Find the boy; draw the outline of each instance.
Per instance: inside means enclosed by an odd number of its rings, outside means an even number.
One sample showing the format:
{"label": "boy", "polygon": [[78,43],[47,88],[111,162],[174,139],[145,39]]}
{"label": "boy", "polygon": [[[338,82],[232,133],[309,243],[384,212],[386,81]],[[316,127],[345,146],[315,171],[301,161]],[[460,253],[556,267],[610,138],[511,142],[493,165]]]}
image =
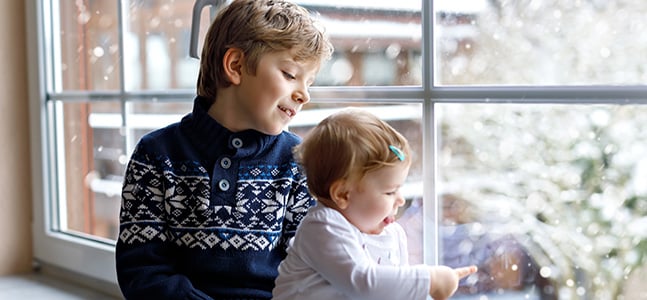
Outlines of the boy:
{"label": "boy", "polygon": [[459,279],[476,272],[476,266],[453,268],[444,266],[408,265],[406,239],[403,229],[395,222],[398,208],[406,203],[399,190],[406,178],[411,164],[409,144],[406,139],[389,125],[368,112],[356,109],[348,109],[329,116],[316,126],[296,149],[297,158],[305,170],[311,194],[317,199],[317,205],[311,208],[298,229],[295,237],[288,250],[288,257],[279,265],[279,274],[273,294],[275,300],[392,299],[422,300],[430,296],[437,300],[447,299],[456,291]]}
{"label": "boy", "polygon": [[120,233],[116,248],[116,264],[118,280],[123,295],[128,299],[270,299],[279,262],[285,257],[288,239],[294,235],[297,226],[313,201],[307,190],[304,175],[300,173],[290,150],[301,141],[296,135],[282,130],[309,99],[308,88],[313,82],[322,62],[331,56],[332,46],[306,10],[294,4],[280,0],[235,0],[218,14],[205,38],[193,110],[179,122],[148,134],[141,139],[133,153],[125,174],[120,217]]}

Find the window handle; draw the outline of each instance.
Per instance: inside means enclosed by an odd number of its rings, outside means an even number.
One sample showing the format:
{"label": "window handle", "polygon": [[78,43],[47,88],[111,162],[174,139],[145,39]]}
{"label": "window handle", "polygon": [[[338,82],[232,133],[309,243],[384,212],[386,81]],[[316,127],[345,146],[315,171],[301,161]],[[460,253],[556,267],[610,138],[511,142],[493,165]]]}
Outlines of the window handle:
{"label": "window handle", "polygon": [[213,19],[218,8],[228,0],[196,0],[194,4],[192,13],[191,34],[189,52],[190,57],[194,58],[199,59],[198,52],[198,43],[200,27],[201,11],[207,6],[211,6],[211,19]]}

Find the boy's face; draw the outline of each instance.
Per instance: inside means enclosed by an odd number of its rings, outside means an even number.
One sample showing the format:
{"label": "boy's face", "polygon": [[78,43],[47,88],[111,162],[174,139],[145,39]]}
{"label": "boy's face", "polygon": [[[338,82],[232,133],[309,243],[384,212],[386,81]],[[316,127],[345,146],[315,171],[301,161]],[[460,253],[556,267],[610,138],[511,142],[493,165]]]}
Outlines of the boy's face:
{"label": "boy's face", "polygon": [[342,214],[363,233],[372,234],[380,234],[386,226],[394,221],[398,208],[404,204],[405,200],[399,190],[406,178],[410,167],[406,164],[402,163],[394,166],[387,166],[367,173],[358,184],[351,186],[348,193],[348,206],[342,210]]}
{"label": "boy's face", "polygon": [[264,54],[259,60],[254,76],[243,68],[240,82],[236,94],[236,100],[240,108],[237,118],[238,127],[244,129],[253,129],[271,135],[276,135],[280,133],[310,99],[308,88],[314,81],[320,66],[318,62],[294,62],[293,55],[288,51],[277,52]]}

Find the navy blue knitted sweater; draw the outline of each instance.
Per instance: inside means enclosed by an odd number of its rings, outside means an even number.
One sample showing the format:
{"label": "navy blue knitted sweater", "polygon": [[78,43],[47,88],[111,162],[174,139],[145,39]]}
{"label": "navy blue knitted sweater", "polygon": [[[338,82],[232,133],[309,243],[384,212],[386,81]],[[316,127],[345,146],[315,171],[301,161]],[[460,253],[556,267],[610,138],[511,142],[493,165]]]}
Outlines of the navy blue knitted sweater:
{"label": "navy blue knitted sweater", "polygon": [[294,235],[297,225],[314,201],[308,193],[304,176],[293,159],[291,150],[301,139],[288,131],[272,137],[252,130],[234,133],[223,127],[207,114],[208,106],[206,99],[197,97],[192,111],[179,122],[145,135],[139,142],[128,164],[123,185],[120,218],[120,232],[116,247],[116,265],[119,285],[126,299],[270,299],[278,265],[286,256],[287,239]]}

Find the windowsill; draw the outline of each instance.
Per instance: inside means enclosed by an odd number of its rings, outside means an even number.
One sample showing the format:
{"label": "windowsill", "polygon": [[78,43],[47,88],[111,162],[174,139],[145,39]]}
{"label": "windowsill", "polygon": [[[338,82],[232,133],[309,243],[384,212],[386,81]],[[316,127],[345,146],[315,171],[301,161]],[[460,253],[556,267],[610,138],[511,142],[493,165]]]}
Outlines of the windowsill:
{"label": "windowsill", "polygon": [[81,299],[108,300],[123,299],[117,287],[110,284],[102,283],[86,278],[82,278],[77,274],[72,274],[66,271],[40,268],[40,271],[22,274],[4,276],[0,276],[0,299],[17,299],[26,300],[37,299],[60,300],[77,300]]}

